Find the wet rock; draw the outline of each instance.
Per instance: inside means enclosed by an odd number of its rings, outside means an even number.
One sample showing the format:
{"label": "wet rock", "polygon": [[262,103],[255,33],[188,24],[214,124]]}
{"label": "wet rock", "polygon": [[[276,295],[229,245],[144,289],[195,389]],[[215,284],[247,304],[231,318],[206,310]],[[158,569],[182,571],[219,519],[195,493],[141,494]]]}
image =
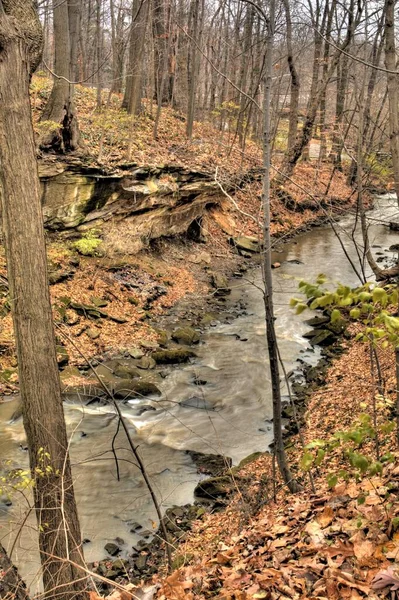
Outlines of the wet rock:
{"label": "wet rock", "polygon": [[321,325],[325,325],[325,324],[330,322],[330,317],[328,316],[315,316],[305,321],[305,323],[313,327],[318,327]]}
{"label": "wet rock", "polygon": [[137,408],[136,413],[137,416],[141,416],[143,414],[147,412],[155,411],[156,410],[155,407],[149,405],[145,405]]}
{"label": "wet rock", "polygon": [[68,366],[60,372],[60,377],[61,381],[67,380],[68,379],[72,377],[81,377],[81,374],[79,370],[76,366]]}
{"label": "wet rock", "polygon": [[139,359],[143,357],[144,355],[144,353],[140,348],[136,347],[132,347],[127,350],[128,354],[134,359]]}
{"label": "wet rock", "polygon": [[148,555],[144,554],[140,554],[136,560],[135,561],[135,568],[140,571],[144,570],[146,567],[148,559]]}
{"label": "wet rock", "polygon": [[134,533],[142,529],[142,525],[136,522],[128,522],[128,526],[130,527],[130,532]]}
{"label": "wet rock", "polygon": [[104,547],[104,548],[108,554],[109,554],[112,556],[116,556],[121,550],[118,545],[112,542],[108,542]]}
{"label": "wet rock", "polygon": [[114,384],[113,389],[113,393],[116,399],[125,399],[141,397],[155,395],[160,396],[161,392],[157,386],[154,383],[140,380],[130,379],[124,379]]}
{"label": "wet rock", "polygon": [[140,373],[139,369],[132,365],[131,366],[123,364],[119,364],[114,370],[114,375],[123,379],[129,379],[137,378],[141,377],[142,374]]}
{"label": "wet rock", "polygon": [[148,538],[152,536],[153,534],[154,533],[149,530],[142,530],[137,534],[144,538]]}
{"label": "wet rock", "polygon": [[198,498],[204,498],[210,500],[214,500],[220,497],[226,498],[233,490],[233,485],[232,478],[227,475],[219,477],[215,477],[208,479],[199,482],[194,491],[194,495]]}
{"label": "wet rock", "polygon": [[184,349],[172,349],[168,350],[160,350],[152,353],[151,356],[157,364],[178,364],[188,362],[190,358],[196,357],[196,355],[193,351]]}
{"label": "wet rock", "polygon": [[228,457],[220,456],[222,455],[207,454],[191,451],[187,451],[187,455],[188,453],[198,468],[198,471],[204,474],[215,476],[219,476],[220,474],[224,472],[232,466],[232,459]]}
{"label": "wet rock", "polygon": [[148,340],[144,340],[141,342],[141,346],[146,349],[150,350],[154,350],[158,348],[159,344],[157,342]]}
{"label": "wet rock", "polygon": [[154,359],[150,356],[144,356],[137,362],[137,366],[139,369],[146,370],[153,369],[156,365],[156,363]]}
{"label": "wet rock", "polygon": [[191,327],[181,327],[174,330],[171,337],[175,341],[180,344],[189,345],[195,344],[200,341],[200,337],[197,331]]}
{"label": "wet rock", "polygon": [[57,344],[56,348],[57,358],[57,362],[59,367],[62,367],[67,365],[69,361],[69,356],[65,347]]}
{"label": "wet rock", "polygon": [[157,330],[158,342],[160,346],[164,348],[167,347],[167,346],[169,342],[169,338],[168,334],[166,330]]}
{"label": "wet rock", "polygon": [[[129,566],[129,561],[125,560],[119,558],[119,559],[116,560],[112,562],[112,565],[111,570],[118,575],[123,575],[127,573],[127,570]],[[106,575],[107,577],[112,579],[113,578],[108,576],[110,575]]]}
{"label": "wet rock", "polygon": [[211,277],[211,281],[212,285],[216,290],[215,295],[220,296],[228,295],[231,291],[230,286],[229,288],[227,277],[220,273],[213,273]]}
{"label": "wet rock", "polygon": [[88,381],[87,384],[72,386],[68,386],[64,388],[63,395],[64,399],[74,402],[83,402],[87,404],[90,404],[94,402],[101,401],[105,398],[105,391],[100,385],[98,381]]}
{"label": "wet rock", "polygon": [[214,407],[212,403],[208,401],[204,398],[200,396],[194,396],[186,400],[179,402],[180,406],[187,408],[192,408],[202,410],[213,411]]}
{"label": "wet rock", "polygon": [[239,250],[246,251],[252,253],[259,253],[260,249],[259,239],[255,237],[251,236],[239,236],[230,238],[230,243],[235,246]]}
{"label": "wet rock", "polygon": [[208,382],[205,380],[195,377],[193,380],[193,384],[200,387],[205,386]]}
{"label": "wet rock", "polygon": [[322,346],[328,346],[333,344],[337,340],[336,335],[332,332],[326,329],[322,330],[314,330],[318,332],[311,338],[309,343],[313,346],[317,345]]}

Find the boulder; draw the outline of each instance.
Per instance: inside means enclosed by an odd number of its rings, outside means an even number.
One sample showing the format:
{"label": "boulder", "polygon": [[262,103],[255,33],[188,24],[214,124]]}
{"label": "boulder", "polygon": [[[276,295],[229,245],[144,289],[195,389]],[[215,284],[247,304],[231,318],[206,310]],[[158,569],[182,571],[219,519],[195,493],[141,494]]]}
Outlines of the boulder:
{"label": "boulder", "polygon": [[238,250],[242,250],[253,253],[260,253],[260,246],[258,238],[250,236],[239,236],[230,238],[230,243],[235,246]]}
{"label": "boulder", "polygon": [[127,350],[127,351],[130,356],[134,359],[139,359],[143,357],[144,355],[144,353],[140,348],[136,347],[132,347]]}
{"label": "boulder", "polygon": [[156,363],[154,359],[150,356],[143,356],[136,364],[139,369],[146,370],[153,369],[156,365]]}
{"label": "boulder", "polygon": [[110,556],[115,556],[120,553],[121,550],[120,549],[118,545],[112,542],[108,542],[104,547],[104,548],[108,554],[112,555]]}
{"label": "boulder", "polygon": [[81,377],[81,374],[79,370],[76,366],[68,366],[61,372],[60,377],[61,381],[67,380],[68,379],[72,377]]}
{"label": "boulder", "polygon": [[219,296],[223,296],[227,295],[231,292],[231,288],[229,287],[227,277],[220,273],[213,273],[211,277],[211,281],[212,285],[216,290],[215,295]]}
{"label": "boulder", "polygon": [[150,354],[157,364],[178,364],[188,362],[190,358],[196,357],[196,355],[193,351],[184,349],[172,349],[168,350],[159,350]]}
{"label": "boulder", "polygon": [[186,345],[190,345],[198,343],[200,341],[200,337],[197,331],[191,327],[187,326],[188,327],[180,327],[174,330],[171,337],[175,341],[180,344]]}
{"label": "boulder", "polygon": [[310,339],[309,343],[313,346],[317,345],[322,346],[328,346],[333,344],[337,340],[336,335],[332,332],[326,329],[319,330],[313,330],[317,333]]}
{"label": "boulder", "polygon": [[132,365],[120,364],[114,369],[114,374],[118,377],[124,379],[130,379],[137,378],[141,377],[142,374],[141,374],[139,369]]}
{"label": "boulder", "polygon": [[113,385],[113,393],[116,399],[125,399],[141,397],[155,395],[160,396],[161,392],[157,386],[154,383],[135,379],[123,379]]}
{"label": "boulder", "polygon": [[214,500],[220,497],[226,498],[233,490],[234,486],[231,476],[226,475],[225,476],[215,477],[204,480],[198,483],[194,491],[194,495],[198,498],[204,498],[210,500]]}

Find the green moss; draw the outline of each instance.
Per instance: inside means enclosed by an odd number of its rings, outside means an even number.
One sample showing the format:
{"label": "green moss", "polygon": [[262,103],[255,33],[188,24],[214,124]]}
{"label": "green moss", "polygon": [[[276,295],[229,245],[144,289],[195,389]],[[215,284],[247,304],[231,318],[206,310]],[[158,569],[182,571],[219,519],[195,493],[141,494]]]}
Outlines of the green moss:
{"label": "green moss", "polygon": [[81,239],[76,241],[73,245],[79,254],[86,256],[97,256],[102,253],[99,252],[102,241],[101,239],[97,237],[95,231],[88,231]]}

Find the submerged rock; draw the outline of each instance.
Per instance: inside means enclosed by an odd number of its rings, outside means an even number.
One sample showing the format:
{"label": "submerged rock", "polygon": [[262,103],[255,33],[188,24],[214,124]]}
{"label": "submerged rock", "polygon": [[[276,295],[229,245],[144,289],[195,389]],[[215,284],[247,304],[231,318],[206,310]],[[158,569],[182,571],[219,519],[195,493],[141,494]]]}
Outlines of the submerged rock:
{"label": "submerged rock", "polygon": [[108,554],[112,555],[110,556],[115,556],[121,551],[118,545],[112,542],[108,542],[104,547],[104,548]]}
{"label": "submerged rock", "polygon": [[186,400],[181,401],[180,404],[182,407],[199,409],[200,410],[214,410],[214,408],[213,404],[208,401],[204,398],[200,396],[194,396]]}
{"label": "submerged rock", "polygon": [[160,350],[152,353],[151,357],[154,359],[157,364],[176,364],[188,362],[190,358],[196,357],[196,355],[193,351],[184,349],[171,349],[169,350]]}
{"label": "submerged rock", "polygon": [[125,399],[141,397],[153,395],[161,396],[161,392],[157,386],[154,383],[140,380],[130,379],[123,379],[119,382],[115,383],[112,390],[114,395],[116,399]]}

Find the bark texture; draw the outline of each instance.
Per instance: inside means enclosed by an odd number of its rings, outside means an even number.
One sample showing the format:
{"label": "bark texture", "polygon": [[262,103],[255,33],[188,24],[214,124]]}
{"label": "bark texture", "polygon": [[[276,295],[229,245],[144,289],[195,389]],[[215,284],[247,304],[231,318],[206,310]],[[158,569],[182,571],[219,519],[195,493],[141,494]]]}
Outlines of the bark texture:
{"label": "bark texture", "polygon": [[25,585],[19,576],[17,569],[11,562],[2,544],[0,542],[0,600],[29,600],[29,596]]}
{"label": "bark texture", "polygon": [[82,596],[86,583],[84,573],[73,564],[82,565],[80,529],[74,495],[57,362],[47,275],[47,265],[37,166],[29,96],[30,76],[40,58],[42,39],[40,24],[31,0],[9,0],[3,2],[4,12],[0,12],[0,191],[9,285],[16,342],[23,415],[28,444],[31,470],[34,481],[34,497],[39,534],[39,541],[45,597],[65,600]]}

